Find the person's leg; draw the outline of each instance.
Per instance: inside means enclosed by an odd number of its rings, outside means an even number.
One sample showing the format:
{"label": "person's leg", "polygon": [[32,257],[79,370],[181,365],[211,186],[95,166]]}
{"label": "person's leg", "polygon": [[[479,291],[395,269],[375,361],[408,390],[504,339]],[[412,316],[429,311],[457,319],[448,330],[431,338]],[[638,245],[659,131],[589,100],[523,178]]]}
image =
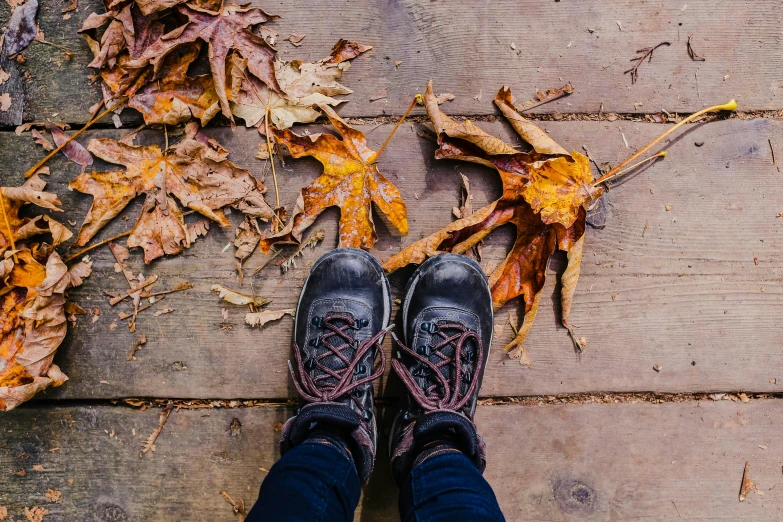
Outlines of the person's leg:
{"label": "person's leg", "polygon": [[[280,444],[282,458],[272,469],[262,485],[258,501],[251,512],[251,521],[351,521],[363,484],[367,481],[373,468],[376,453],[377,435],[372,382],[383,374],[385,358],[380,344],[389,326],[391,300],[388,282],[379,263],[369,253],[354,249],[336,249],[325,254],[314,264],[302,290],[294,318],[293,361],[289,361],[291,376],[299,395],[299,408],[283,427]],[[377,368],[375,362],[379,355],[381,360]]]}
{"label": "person's leg", "polygon": [[391,365],[407,389],[392,428],[390,447],[392,471],[401,489],[399,503],[401,520],[421,522],[465,520],[480,521],[500,521],[504,519],[491,488],[482,476],[486,463],[486,447],[473,422],[478,395],[492,340],[493,321],[492,298],[486,277],[478,264],[463,256],[447,254],[428,259],[412,276],[405,293],[402,316],[404,342],[397,341],[398,351]]}
{"label": "person's leg", "polygon": [[473,462],[458,450],[451,449],[434,452],[415,465],[400,490],[399,509],[402,522],[453,522],[463,520],[469,520],[473,522],[495,522],[504,520],[493,491]]}
{"label": "person's leg", "polygon": [[262,484],[257,502],[248,515],[247,522],[313,522],[352,521],[361,494],[361,484],[354,463],[345,450],[325,441],[308,440],[287,452],[272,468]]}

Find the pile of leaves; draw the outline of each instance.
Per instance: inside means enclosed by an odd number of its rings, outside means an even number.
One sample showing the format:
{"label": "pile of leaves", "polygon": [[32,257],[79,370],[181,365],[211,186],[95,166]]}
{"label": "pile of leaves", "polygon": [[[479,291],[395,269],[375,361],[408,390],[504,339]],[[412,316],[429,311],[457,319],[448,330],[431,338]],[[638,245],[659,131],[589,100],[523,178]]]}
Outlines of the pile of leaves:
{"label": "pile of leaves", "polygon": [[[86,256],[69,269],[55,250],[56,246],[72,237],[67,228],[47,215],[40,215],[30,218],[19,217],[23,206],[32,205],[60,212],[60,202],[56,195],[44,191],[46,183],[36,174],[20,187],[0,187],[0,201],[3,225],[0,229],[0,337],[0,411],[7,411],[30,399],[37,393],[51,386],[59,386],[69,378],[52,362],[57,349],[67,334],[67,319],[84,312],[79,306],[66,300],[65,294],[68,289],[78,286],[91,272],[91,262]],[[40,236],[49,236],[51,242],[39,241]]]}
{"label": "pile of leaves", "polygon": [[515,297],[521,297],[524,304],[524,321],[515,338],[506,348],[512,357],[526,359],[523,342],[533,323],[545,282],[548,259],[558,249],[568,252],[568,266],[563,276],[562,295],[562,322],[566,326],[578,277],[583,247],[587,204],[602,195],[602,189],[595,186],[588,158],[576,151],[569,153],[515,109],[510,89],[504,86],[498,93],[494,102],[521,138],[533,148],[530,152],[521,152],[479,128],[470,121],[457,122],[440,111],[431,81],[423,98],[427,113],[436,131],[439,148],[434,156],[438,159],[452,159],[482,164],[497,171],[503,184],[503,194],[498,200],[459,219],[436,233],[414,243],[386,261],[383,268],[390,272],[412,263],[422,263],[426,258],[442,252],[466,253],[499,227],[510,223],[516,227],[515,243],[502,263],[492,270],[489,281],[496,310]]}

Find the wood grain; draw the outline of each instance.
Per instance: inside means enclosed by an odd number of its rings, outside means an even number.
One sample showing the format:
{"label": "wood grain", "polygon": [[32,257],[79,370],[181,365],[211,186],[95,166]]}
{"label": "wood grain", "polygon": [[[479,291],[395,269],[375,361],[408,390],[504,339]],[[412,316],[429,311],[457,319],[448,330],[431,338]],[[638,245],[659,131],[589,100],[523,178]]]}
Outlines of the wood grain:
{"label": "wood grain", "polygon": [[[783,223],[779,217],[783,192],[777,167],[772,165],[768,139],[783,151],[782,123],[758,119],[749,121],[731,120],[691,126],[668,146],[669,156],[608,192],[609,218],[605,230],[588,230],[583,266],[570,321],[587,340],[587,352],[577,356],[558,318],[559,300],[554,274],[564,269],[564,259],[554,258],[541,307],[527,344],[534,365],[529,370],[503,358],[502,348],[512,335],[507,326],[491,354],[482,391],[486,397],[609,391],[781,391],[780,348],[783,338],[783,283]],[[94,251],[95,274],[72,295],[85,308],[101,311],[94,324],[89,316],[80,318],[55,360],[72,379],[51,394],[60,398],[106,398],[136,396],[187,398],[280,398],[296,396],[286,371],[292,322],[288,317],[258,332],[242,324],[246,309],[221,303],[210,288],[214,282],[272,299],[271,309],[293,308],[309,266],[323,253],[336,246],[336,211],[327,211],[312,228],[325,228],[326,240],[313,251],[307,250],[295,269],[283,275],[273,263],[240,286],[234,268],[232,231],[213,226],[208,235],[182,254],[145,267],[136,249],[130,261],[134,271],[160,275],[158,291],[191,280],[196,288],[170,296],[158,306],[175,308],[175,313],[152,317],[151,310],[140,315],[135,335],[115,315],[129,306],[110,307],[103,292],[124,290],[126,282],[113,271],[114,260],[105,248]],[[404,246],[441,228],[452,219],[451,208],[458,204],[461,171],[470,177],[477,208],[499,195],[498,176],[484,167],[433,159],[434,144],[420,137],[405,123],[380,160],[380,170],[399,186],[409,207],[410,236],[395,238],[378,219],[379,242],[373,252],[382,261]],[[615,164],[663,130],[661,125],[626,122],[549,122],[543,127],[568,150],[587,145],[595,159]],[[15,156],[0,166],[0,179],[4,185],[20,185],[23,171],[42,154],[28,134],[0,133],[0,150],[15,150]],[[260,137],[252,130],[209,129],[231,151],[233,160],[271,183],[268,167],[254,157]],[[62,196],[67,219],[80,223],[92,198],[66,189],[64,185],[78,173],[78,167],[59,158],[51,163],[50,189]],[[282,203],[292,206],[297,190],[321,172],[314,159],[288,160],[279,171]],[[500,230],[486,241],[484,263],[500,262],[511,242],[511,230]],[[141,206],[138,200],[96,238],[109,237],[130,228]],[[371,147],[377,147],[385,138],[390,126],[364,127]],[[517,144],[505,123],[481,123],[488,130]],[[399,297],[410,269],[391,276],[395,298]],[[497,313],[498,327],[519,310],[512,301]],[[126,360],[138,334],[149,338],[132,362]],[[222,328],[221,308],[227,307],[232,329]],[[259,253],[246,264],[249,273],[264,260]],[[120,131],[90,131],[89,136],[121,136]],[[156,132],[141,135],[141,142],[161,139]],[[384,393],[396,396],[397,388],[381,383]],[[621,132],[633,147],[626,150]]]}
{"label": "wood grain", "polygon": [[[356,91],[341,110],[343,115],[367,117],[403,113],[415,93],[422,92],[431,77],[438,92],[452,92],[457,97],[446,109],[455,114],[495,114],[491,100],[502,85],[510,85],[520,101],[534,97],[536,89],[547,90],[571,81],[577,91],[569,98],[534,109],[538,113],[567,112],[618,112],[692,112],[736,97],[741,110],[779,109],[783,103],[783,56],[780,52],[783,0],[724,2],[665,0],[653,2],[602,1],[598,2],[542,2],[535,0],[456,2],[420,0],[351,2],[335,3],[324,0],[299,0],[272,3],[255,0],[251,3],[281,16],[280,20],[268,25],[284,37],[292,33],[307,34],[300,49],[282,40],[277,46],[283,59],[317,60],[325,56],[340,37],[375,46],[371,52],[356,60],[344,83]],[[21,70],[30,72],[25,120],[54,119],[70,123],[84,123],[90,115],[89,107],[100,100],[98,85],[90,85],[88,64],[93,57],[76,30],[91,11],[103,12],[101,0],[82,0],[72,17],[65,21],[59,4],[42,4],[38,20],[48,40],[71,49],[77,56],[67,62],[61,50],[36,42],[24,53],[28,60]],[[636,85],[626,73],[637,50],[664,41],[672,44],[657,50],[651,63],[642,64]],[[686,52],[687,35],[694,34],[693,46],[707,61],[693,62]],[[6,4],[0,5],[0,22],[9,15]],[[370,102],[384,88],[389,98]],[[139,119],[131,109],[123,117],[128,121]]]}
{"label": "wood grain", "polygon": [[[625,520],[776,520],[783,497],[780,468],[783,452],[779,440],[779,420],[783,412],[781,400],[762,400],[745,404],[726,401],[651,404],[567,405],[546,407],[480,406],[476,422],[488,445],[488,477],[508,521]],[[210,521],[236,520],[229,506],[218,493],[221,489],[252,507],[266,470],[278,459],[276,424],[285,420],[291,412],[281,407],[173,411],[156,444],[156,451],[140,455],[141,443],[157,427],[159,410],[138,411],[118,406],[49,406],[21,408],[5,416],[0,439],[0,472],[3,476],[0,505],[6,505],[13,520],[20,520],[25,506],[41,505],[50,511],[46,522],[81,520]],[[397,521],[396,494],[385,455],[380,456],[355,520]],[[751,493],[742,504],[737,499],[745,461],[751,462],[751,475],[761,494]],[[62,502],[53,505],[44,499],[47,488],[62,491]],[[235,418],[241,423],[240,434],[232,437],[228,427]],[[24,478],[12,474],[24,468]]]}

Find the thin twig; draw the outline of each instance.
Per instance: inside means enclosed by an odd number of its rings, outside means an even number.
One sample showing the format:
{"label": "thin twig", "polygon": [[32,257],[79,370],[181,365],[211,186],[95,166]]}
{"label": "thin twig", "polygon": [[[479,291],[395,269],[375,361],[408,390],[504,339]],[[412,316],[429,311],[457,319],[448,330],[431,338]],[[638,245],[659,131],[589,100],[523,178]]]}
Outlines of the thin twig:
{"label": "thin twig", "polygon": [[18,259],[15,252],[16,250],[15,243],[12,230],[10,226],[9,220],[7,215],[5,202],[6,200],[5,196],[1,187],[0,188],[0,208],[2,208],[2,211],[4,222],[12,249],[14,251],[13,258],[15,263],[18,263]]}
{"label": "thin twig", "polygon": [[142,334],[136,341],[133,346],[131,351],[128,356],[127,360],[130,361],[134,359],[135,354],[141,347],[141,346],[147,342],[146,334]]}
{"label": "thin twig", "polygon": [[735,100],[732,100],[725,104],[709,107],[697,112],[686,118],[669,129],[656,139],[606,174],[599,178],[595,183],[596,185],[613,176],[631,162],[643,154],[681,126],[700,117],[706,113],[725,110],[730,111],[736,110],[737,104]]}
{"label": "thin twig", "polygon": [[694,61],[706,61],[706,58],[699,55],[693,49],[691,41],[693,37],[693,34],[689,34],[687,42],[687,52],[690,58]]}
{"label": "thin twig", "polygon": [[112,107],[108,108],[97,116],[90,119],[81,129],[77,131],[61,144],[53,150],[44,158],[25,173],[25,178],[31,177],[41,167],[47,163],[53,156],[59,152],[71,142],[88,129],[95,123],[124,103],[127,97],[123,96]]}
{"label": "thin twig", "polygon": [[104,245],[115,240],[123,237],[128,236],[133,232],[130,230],[111,237],[107,239],[101,241],[83,249],[65,259],[65,263],[70,262],[79,257],[83,254],[96,248]]}
{"label": "thin twig", "polygon": [[190,282],[185,282],[171,289],[158,292],[151,293],[143,292],[141,295],[142,298],[146,298],[160,296],[190,289],[194,287],[194,284]]}
{"label": "thin twig", "polygon": [[167,297],[164,295],[157,299],[155,301],[137,309],[132,313],[128,313],[122,312],[118,314],[119,318],[123,320],[133,317],[133,322],[135,322],[135,319],[138,313],[146,310],[165,299]]}
{"label": "thin twig", "polygon": [[282,253],[282,250],[277,250],[275,251],[274,251],[273,255],[266,259],[261,265],[254,269],[252,275],[255,275],[259,273],[264,268],[273,260]]}
{"label": "thin twig", "polygon": [[773,167],[776,163],[775,162],[775,154],[771,140],[772,139],[768,139],[769,146],[771,151],[772,163]]}
{"label": "thin twig", "polygon": [[417,98],[419,95],[416,96],[410,106],[396,124],[387,138],[378,151],[372,156],[368,162],[368,164],[372,164],[376,162],[378,158],[388,144],[395,133],[399,127],[417,104]]}
{"label": "thin twig", "polygon": [[147,287],[157,282],[158,276],[154,275],[142,282],[137,285],[133,286],[123,294],[114,297],[109,301],[111,306],[114,306],[128,297],[130,297],[136,292],[144,290]]}
{"label": "thin twig", "polygon": [[647,47],[636,51],[638,55],[640,53],[642,55],[629,60],[636,63],[633,67],[625,71],[624,74],[631,73],[632,85],[638,80],[638,69],[645,59],[648,59],[648,62],[651,62],[654,51],[661,46],[670,46],[670,42],[662,42],[653,47]]}
{"label": "thin twig", "polygon": [[144,442],[142,446],[142,453],[148,453],[151,449],[154,453],[155,449],[154,444],[162,431],[174,407],[172,402],[170,401],[163,412],[160,413],[159,421],[159,425],[151,435]]}

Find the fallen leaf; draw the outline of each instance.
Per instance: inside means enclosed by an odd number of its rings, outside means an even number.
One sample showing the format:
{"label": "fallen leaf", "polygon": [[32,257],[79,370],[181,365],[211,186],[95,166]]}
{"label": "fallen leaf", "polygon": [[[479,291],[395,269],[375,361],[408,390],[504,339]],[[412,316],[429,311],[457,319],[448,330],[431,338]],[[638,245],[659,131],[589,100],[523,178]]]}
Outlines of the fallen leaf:
{"label": "fallen leaf", "polygon": [[6,73],[0,66],[0,86],[4,84],[6,81],[10,79],[10,74]]}
{"label": "fallen leaf", "polygon": [[473,214],[473,208],[472,204],[473,198],[470,187],[469,179],[464,174],[460,173],[462,180],[462,194],[460,207],[454,207],[452,212],[457,219],[467,217]]}
{"label": "fallen leaf", "polygon": [[10,108],[12,104],[12,99],[9,93],[0,94],[0,111],[7,112]]}
{"label": "fallen leaf", "polygon": [[749,493],[756,487],[756,484],[751,480],[750,475],[750,465],[749,461],[746,461],[744,468],[739,496],[739,502],[743,502],[746,498]]}
{"label": "fallen leaf", "polygon": [[[510,223],[516,226],[516,240],[505,260],[491,272],[489,281],[496,310],[513,298],[522,296],[525,314],[524,321],[515,338],[507,347],[507,351],[520,347],[533,322],[546,276],[547,260],[556,249],[569,251],[580,241],[584,233],[586,213],[583,205],[602,194],[601,189],[595,189],[588,159],[576,151],[564,156],[560,147],[548,138],[543,139],[540,132],[534,132],[526,125],[521,127],[518,120],[507,110],[503,110],[523,139],[531,139],[533,147],[550,152],[521,153],[501,140],[485,132],[469,121],[456,122],[439,110],[430,82],[424,97],[428,114],[436,130],[440,147],[436,152],[436,159],[457,159],[481,164],[496,169],[503,183],[503,194],[500,199],[449,225],[440,231],[409,246],[383,264],[389,273],[410,263],[419,263],[441,251],[464,253],[501,225]],[[579,255],[575,252],[569,275],[569,284],[564,286],[564,311],[569,312],[578,275]],[[502,88],[495,102],[502,108],[511,98],[510,89]]]}
{"label": "fallen leaf", "polygon": [[240,435],[242,425],[238,418],[233,418],[229,426],[229,434],[234,437],[236,437]]}
{"label": "fallen leaf", "polygon": [[8,513],[7,508],[4,506],[0,506],[0,521],[3,521],[7,519]]}
{"label": "fallen leaf", "polygon": [[247,215],[243,221],[236,230],[236,236],[234,244],[237,249],[235,253],[235,257],[242,261],[246,259],[252,254],[259,242],[262,235],[260,231],[256,219]]}
{"label": "fallen leaf", "polygon": [[750,402],[750,398],[744,393],[739,393],[738,396],[740,398],[741,402],[745,403]]}
{"label": "fallen leaf", "polygon": [[38,29],[35,19],[38,11],[38,0],[28,0],[14,9],[12,13],[4,34],[4,43],[0,53],[6,56],[13,56],[27,48],[36,36]]}
{"label": "fallen leaf", "polygon": [[[280,130],[289,128],[296,123],[308,123],[316,120],[322,114],[313,106],[320,104],[335,106],[343,102],[333,96],[350,94],[354,91],[337,82],[350,65],[347,61],[359,55],[344,52],[336,46],[332,55],[315,63],[275,61],[275,73],[281,91],[270,88],[247,72],[247,60],[236,55],[232,56],[230,63],[231,85],[231,110],[234,115],[243,119],[247,127],[256,127],[264,134],[266,125],[265,118],[268,111],[271,123]],[[353,48],[365,50],[368,48],[352,42]]]}
{"label": "fallen leaf", "polygon": [[285,40],[290,42],[294,46],[298,47],[302,45],[302,40],[304,39],[306,35],[302,34],[303,35],[295,34],[290,34],[289,36],[285,38]]}
{"label": "fallen leaf", "polygon": [[261,307],[270,303],[271,301],[261,296],[249,295],[238,292],[225,287],[219,284],[212,285],[211,290],[219,293],[219,298],[220,298],[227,302],[238,305],[244,305],[253,304],[254,306]]}
{"label": "fallen leaf", "polygon": [[43,522],[44,517],[49,514],[49,511],[43,508],[36,506],[31,508],[25,507],[24,512],[25,517],[27,518],[29,522]]}
{"label": "fallen leaf", "polygon": [[295,312],[295,309],[286,309],[282,310],[270,310],[253,313],[246,313],[245,320],[247,324],[253,327],[262,327],[269,322],[278,320],[287,315],[294,316]]}
{"label": "fallen leaf", "polygon": [[44,471],[44,469],[42,465],[33,465],[32,469],[35,471],[42,472]]}
{"label": "fallen leaf", "polygon": [[294,158],[312,156],[324,165],[324,173],[308,186],[302,189],[295,205],[292,217],[282,231],[261,240],[259,247],[266,254],[275,243],[299,243],[304,232],[327,207],[338,206],[341,211],[339,226],[339,243],[341,247],[371,248],[377,240],[372,214],[373,202],[399,232],[404,235],[408,233],[407,209],[398,189],[380,173],[374,161],[376,152],[368,148],[365,135],[359,131],[350,127],[327,105],[319,105],[343,139],[330,134],[320,134],[316,136],[299,136],[288,130],[274,132],[275,138],[281,143],[285,144]]}
{"label": "fallen leaf", "polygon": [[244,522],[246,518],[247,514],[244,502],[242,499],[235,500],[230,497],[228,493],[224,490],[220,490],[219,492],[232,507],[235,515],[236,513],[238,522]]}
{"label": "fallen leaf", "polygon": [[56,503],[60,502],[62,498],[62,494],[60,491],[51,489],[47,489],[47,491],[45,495],[45,497],[49,502]]}
{"label": "fallen leaf", "polygon": [[34,139],[35,143],[39,145],[46,151],[51,151],[55,148],[49,140],[36,129],[31,130],[31,134]]}
{"label": "fallen leaf", "polygon": [[335,65],[344,62],[372,49],[374,47],[359,44],[358,42],[341,39],[333,46],[330,58],[324,63]]}
{"label": "fallen leaf", "polygon": [[[91,273],[91,263],[88,258],[77,263],[69,270],[55,251],[48,256],[42,280],[38,272],[28,270],[15,276],[16,269],[10,275],[10,283],[17,286],[0,298],[0,306],[6,319],[0,344],[5,347],[0,353],[0,411],[8,411],[31,398],[38,392],[50,386],[59,386],[68,379],[52,361],[55,353],[65,336],[67,329],[64,292],[68,289],[79,285]],[[28,267],[35,263],[28,250],[17,252],[19,263],[27,262]]]}
{"label": "fallen leaf", "polygon": [[201,48],[200,42],[183,45],[171,52],[165,62],[164,77],[137,91],[130,99],[129,106],[141,112],[146,124],[162,124],[175,125],[189,121],[193,118],[198,118],[202,126],[207,124],[212,118],[220,112],[220,101],[211,75],[202,75],[191,78],[187,76],[187,69],[198,56]]}
{"label": "fallen leaf", "polygon": [[70,1],[69,5],[62,9],[61,12],[64,13],[72,12],[77,10],[78,8],[78,0],[70,0]]}
{"label": "fallen leaf", "polygon": [[[85,167],[93,164],[93,158],[89,151],[80,144],[76,140],[72,140],[60,151],[69,159],[80,166]],[[62,129],[55,125],[47,125],[46,127],[52,135],[53,140],[58,147],[67,141],[69,137]]]}
{"label": "fallen leaf", "polygon": [[221,209],[230,205],[245,214],[267,220],[274,214],[263,198],[266,188],[248,172],[227,160],[228,152],[216,142],[205,138],[189,125],[184,138],[165,152],[157,146],[132,146],[108,139],[93,139],[88,146],[89,150],[103,160],[125,166],[125,171],[92,172],[79,175],[69,186],[74,189],[95,196],[75,244],[82,247],[107,223],[123,210],[137,195],[145,194],[146,198],[142,212],[127,242],[129,247],[142,247],[146,264],[165,254],[175,254],[190,246],[193,240],[178,205],[169,194],[173,195],[185,206],[224,226],[230,225]]}
{"label": "fallen leaf", "polygon": [[155,66],[157,73],[164,58],[177,46],[200,39],[207,42],[209,49],[208,56],[215,87],[223,114],[228,118],[233,120],[227,95],[226,74],[226,57],[232,49],[237,50],[248,62],[248,70],[271,89],[280,92],[280,87],[275,76],[274,63],[276,52],[262,37],[250,32],[252,27],[278,17],[266,13],[260,9],[232,4],[226,4],[221,7],[219,12],[214,14],[180,5],[175,8],[176,13],[188,20],[186,24],[164,35],[155,43],[147,48],[141,57]]}

